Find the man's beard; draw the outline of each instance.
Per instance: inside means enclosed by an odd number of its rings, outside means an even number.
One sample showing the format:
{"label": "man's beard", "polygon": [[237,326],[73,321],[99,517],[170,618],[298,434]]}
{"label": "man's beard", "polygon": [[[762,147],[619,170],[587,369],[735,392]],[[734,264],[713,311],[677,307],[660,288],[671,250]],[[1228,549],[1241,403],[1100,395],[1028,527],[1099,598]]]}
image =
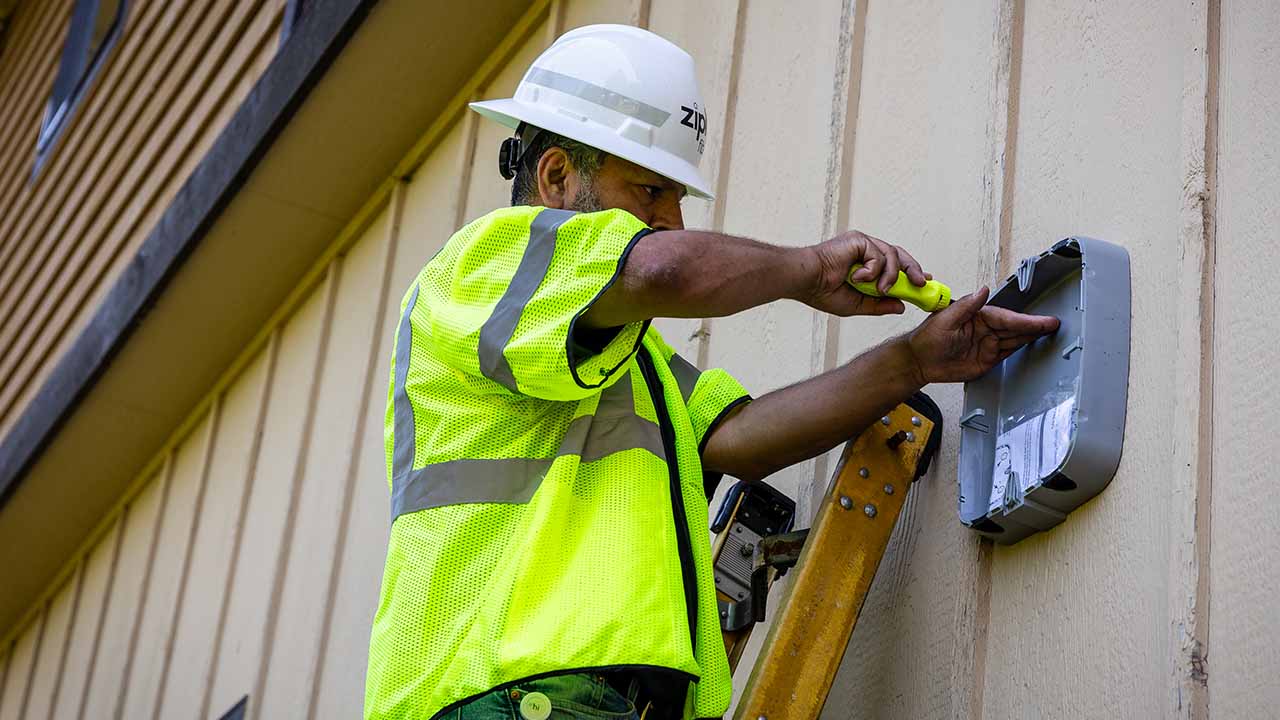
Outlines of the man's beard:
{"label": "man's beard", "polygon": [[605,210],[594,187],[594,179],[583,177],[581,181],[577,192],[573,199],[568,205],[568,209],[578,212],[585,213],[599,212]]}

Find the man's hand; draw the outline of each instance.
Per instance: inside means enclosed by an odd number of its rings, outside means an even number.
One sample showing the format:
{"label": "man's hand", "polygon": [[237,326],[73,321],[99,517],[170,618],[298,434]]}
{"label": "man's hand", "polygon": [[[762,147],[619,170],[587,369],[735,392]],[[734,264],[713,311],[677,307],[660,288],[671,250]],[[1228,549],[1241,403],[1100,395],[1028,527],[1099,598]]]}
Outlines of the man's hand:
{"label": "man's hand", "polygon": [[908,342],[919,369],[921,385],[936,382],[964,382],[978,378],[1023,346],[1042,336],[1055,332],[1060,324],[1057,318],[1022,314],[1003,308],[985,306],[990,291],[984,287],[928,318],[909,335]]}
{"label": "man's hand", "polygon": [[849,232],[810,247],[782,247],[715,232],[691,230],[664,230],[642,236],[627,255],[619,278],[592,305],[582,318],[581,328],[610,328],[657,317],[722,317],[784,298],[798,301],[824,312],[840,316],[901,314],[905,307],[899,299],[870,297],[853,289],[845,282],[854,263],[864,265],[854,276],[855,282],[874,281],[884,292],[894,284],[901,269],[916,286],[923,286],[931,277],[906,250],[858,232]]}
{"label": "man's hand", "polygon": [[813,288],[807,296],[796,298],[814,308],[838,316],[901,314],[905,309],[902,301],[894,298],[868,296],[850,287],[846,281],[853,265],[861,262],[862,266],[853,276],[855,282],[874,281],[878,289],[885,294],[897,280],[901,269],[913,285],[922,286],[933,276],[924,272],[918,262],[904,249],[857,231],[849,231],[823,243],[806,249],[812,256],[815,264]]}
{"label": "man's hand", "polygon": [[897,337],[865,352],[847,364],[800,383],[766,394],[727,417],[711,434],[702,455],[704,468],[749,480],[763,478],[781,468],[812,457],[857,434],[924,385],[933,382],[972,381],[1030,341],[1058,330],[1057,318],[1021,314],[1001,308],[984,306],[989,294],[985,287],[931,316],[909,335]]}

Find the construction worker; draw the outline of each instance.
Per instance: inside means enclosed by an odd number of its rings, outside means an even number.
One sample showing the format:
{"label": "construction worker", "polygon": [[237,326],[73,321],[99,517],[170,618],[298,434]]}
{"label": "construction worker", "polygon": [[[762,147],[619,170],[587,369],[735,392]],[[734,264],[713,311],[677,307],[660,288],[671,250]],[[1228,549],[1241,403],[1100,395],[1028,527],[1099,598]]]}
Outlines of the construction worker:
{"label": "construction worker", "polygon": [[392,525],[380,603],[373,626],[365,703],[365,718],[682,718],[722,716],[731,701],[731,680],[719,628],[708,537],[707,501],[722,473],[753,481],[850,439],[926,383],[975,379],[1027,342],[1056,330],[1058,321],[985,306],[985,287],[833,371],[753,399],[726,371],[695,369],[649,325],[654,317],[719,317],[785,298],[837,316],[901,314],[901,301],[858,294],[844,283],[851,267],[886,291],[902,269],[916,286],[930,277],[904,249],[854,231],[808,247],[781,247],[721,233],[684,229],[680,203],[686,194],[709,200],[712,191],[698,170],[708,126],[690,55],[653,33],[627,26],[597,25],[568,32],[534,62],[510,99],[473,103],[472,109],[515,130],[500,150],[501,172],[513,181],[512,203],[462,227],[422,270],[403,298],[395,341],[386,422]]}

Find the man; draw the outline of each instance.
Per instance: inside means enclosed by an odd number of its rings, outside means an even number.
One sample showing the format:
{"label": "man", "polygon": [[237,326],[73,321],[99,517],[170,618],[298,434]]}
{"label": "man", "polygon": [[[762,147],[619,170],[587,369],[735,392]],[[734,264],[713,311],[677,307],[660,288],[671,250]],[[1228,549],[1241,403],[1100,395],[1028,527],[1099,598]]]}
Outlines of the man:
{"label": "man", "polygon": [[855,231],[812,246],[792,249],[682,226],[681,199],[711,195],[697,168],[707,127],[689,55],[651,32],[623,26],[591,26],[567,33],[534,62],[512,99],[473,104],[474,109],[517,130],[501,152],[502,173],[513,180],[512,207],[494,211],[462,228],[424,268],[404,298],[395,344],[386,426],[393,523],[380,604],[373,629],[366,694],[366,718],[665,718],[722,716],[732,691],[712,582],[706,503],[722,473],[752,481],[829,449],[855,435],[927,383],[976,379],[1022,345],[1057,329],[1057,321],[985,306],[985,288],[837,369],[754,400],[723,370],[699,371],[672,351],[649,325],[653,317],[721,317],[786,298],[838,316],[902,313],[900,300],[863,296],[844,283],[852,265],[864,265],[854,277],[888,289],[901,270],[918,286],[930,277],[905,250]]}

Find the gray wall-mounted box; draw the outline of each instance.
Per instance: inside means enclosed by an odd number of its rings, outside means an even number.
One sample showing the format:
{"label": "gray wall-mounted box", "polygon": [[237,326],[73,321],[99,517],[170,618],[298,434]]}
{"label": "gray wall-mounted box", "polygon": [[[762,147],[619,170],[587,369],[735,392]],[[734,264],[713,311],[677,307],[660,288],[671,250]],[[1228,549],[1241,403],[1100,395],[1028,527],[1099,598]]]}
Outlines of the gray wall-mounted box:
{"label": "gray wall-mounted box", "polygon": [[966,384],[962,415],[959,469],[959,513],[962,523],[1002,544],[1010,544],[1061,523],[1068,513],[1102,491],[1114,476],[1121,454],[1126,410],[1131,307],[1129,258],[1125,248],[1096,239],[1071,236],[1041,254],[1024,260],[1015,275],[1006,280],[990,299],[989,304],[1022,312],[1057,316],[1062,324],[1057,332],[1018,351],[983,377]]}

